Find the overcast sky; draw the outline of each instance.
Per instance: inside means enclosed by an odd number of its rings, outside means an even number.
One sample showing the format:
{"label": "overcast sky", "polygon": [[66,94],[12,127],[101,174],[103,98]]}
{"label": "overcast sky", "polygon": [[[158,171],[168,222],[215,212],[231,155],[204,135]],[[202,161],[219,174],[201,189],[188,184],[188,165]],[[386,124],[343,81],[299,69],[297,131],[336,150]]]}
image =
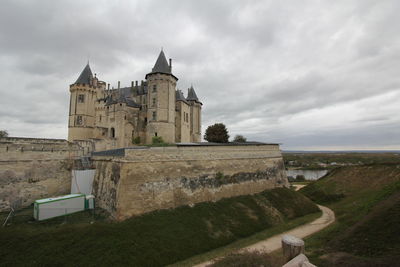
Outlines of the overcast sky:
{"label": "overcast sky", "polygon": [[92,69],[100,78],[115,87],[120,80],[122,86],[128,86],[132,80],[143,80],[146,73],[150,72],[162,47],[167,57],[173,58],[173,73],[179,78],[178,87],[187,94],[187,89],[192,83],[203,105],[203,133],[207,126],[219,122],[225,123],[231,136],[241,134],[252,140],[283,143],[283,149],[400,149],[400,1],[396,0],[288,1],[104,1],[38,1],[2,0],[0,11],[0,129],[6,129],[11,136],[66,138],[69,100],[69,85],[76,80],[89,58]]}

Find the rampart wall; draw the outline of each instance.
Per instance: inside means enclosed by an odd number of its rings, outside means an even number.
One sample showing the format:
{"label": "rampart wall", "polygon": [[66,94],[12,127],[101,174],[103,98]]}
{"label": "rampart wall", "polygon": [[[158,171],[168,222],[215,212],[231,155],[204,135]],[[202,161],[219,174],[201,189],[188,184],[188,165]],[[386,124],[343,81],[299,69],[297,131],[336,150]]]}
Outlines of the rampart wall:
{"label": "rampart wall", "polygon": [[74,158],[83,153],[79,146],[60,139],[13,138],[0,138],[0,211],[9,211],[11,206],[17,208],[29,206],[34,200],[69,193],[71,180],[71,170]]}
{"label": "rampart wall", "polygon": [[172,147],[161,147],[126,149],[122,149],[95,154],[92,158],[96,167],[96,173],[93,188],[97,205],[107,210],[118,220],[122,220],[131,216],[139,215],[153,210],[170,208],[208,201],[216,201],[223,198],[257,193],[273,187],[288,185],[281,153],[278,144],[250,144],[246,145],[226,145],[214,146],[200,145],[196,146],[188,145],[180,145]]}

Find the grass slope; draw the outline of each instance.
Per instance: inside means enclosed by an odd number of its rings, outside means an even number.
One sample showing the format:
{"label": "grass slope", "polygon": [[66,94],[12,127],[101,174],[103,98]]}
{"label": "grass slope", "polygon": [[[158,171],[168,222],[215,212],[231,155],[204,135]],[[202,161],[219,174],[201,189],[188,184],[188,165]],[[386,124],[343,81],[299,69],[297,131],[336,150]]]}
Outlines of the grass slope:
{"label": "grass slope", "polygon": [[[325,266],[333,266],[337,265],[344,266],[388,266],[399,259],[400,251],[400,197],[400,165],[392,164],[378,164],[369,166],[343,167],[334,170],[324,178],[309,185],[300,190],[304,194],[316,202],[327,205],[335,211],[337,222],[331,226],[307,240],[307,248],[313,261],[317,264]],[[323,254],[328,255],[322,260],[318,258]]]}
{"label": "grass slope", "polygon": [[315,204],[301,194],[284,188],[278,188],[253,195],[224,199],[214,203],[199,203],[193,207],[185,206],[174,209],[157,211],[117,223],[98,222],[94,224],[82,223],[68,224],[44,223],[16,223],[8,227],[0,229],[0,265],[19,266],[27,265],[34,266],[111,266],[129,265],[134,266],[164,266],[222,246],[265,229],[305,215],[319,211]]}

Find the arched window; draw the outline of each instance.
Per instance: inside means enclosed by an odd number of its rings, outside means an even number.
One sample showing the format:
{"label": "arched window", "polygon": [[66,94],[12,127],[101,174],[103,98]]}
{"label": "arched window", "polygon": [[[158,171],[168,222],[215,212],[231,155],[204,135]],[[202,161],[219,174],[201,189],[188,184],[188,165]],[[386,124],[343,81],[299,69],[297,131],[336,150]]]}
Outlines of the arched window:
{"label": "arched window", "polygon": [[111,138],[115,138],[115,129],[113,128],[111,128],[110,133]]}

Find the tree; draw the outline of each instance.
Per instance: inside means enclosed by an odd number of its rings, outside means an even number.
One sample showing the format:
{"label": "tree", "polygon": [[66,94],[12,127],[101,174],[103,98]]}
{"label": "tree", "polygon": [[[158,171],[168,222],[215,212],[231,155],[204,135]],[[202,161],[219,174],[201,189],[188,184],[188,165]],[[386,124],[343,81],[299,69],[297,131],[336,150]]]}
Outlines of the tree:
{"label": "tree", "polygon": [[216,123],[216,124],[209,126],[206,130],[204,137],[204,139],[208,141],[209,142],[224,143],[228,143],[229,137],[228,132],[225,125],[222,123]]}
{"label": "tree", "polygon": [[297,175],[295,180],[297,181],[295,182],[302,182],[306,180],[304,175]]}
{"label": "tree", "polygon": [[8,132],[5,130],[0,130],[0,138],[7,137],[8,137]]}
{"label": "tree", "polygon": [[244,143],[248,140],[242,135],[236,135],[233,141],[233,142]]}

